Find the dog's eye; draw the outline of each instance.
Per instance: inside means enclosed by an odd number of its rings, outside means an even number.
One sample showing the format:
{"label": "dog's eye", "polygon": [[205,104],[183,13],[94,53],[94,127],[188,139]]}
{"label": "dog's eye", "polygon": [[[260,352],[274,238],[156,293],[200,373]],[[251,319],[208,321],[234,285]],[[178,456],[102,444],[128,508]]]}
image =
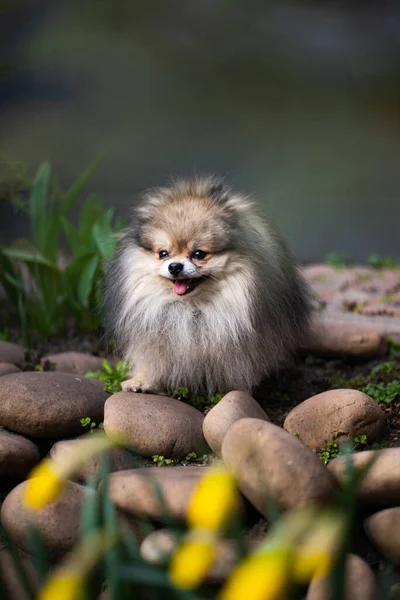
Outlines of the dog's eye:
{"label": "dog's eye", "polygon": [[207,253],[201,250],[197,250],[192,253],[191,257],[196,260],[201,260],[205,258]]}
{"label": "dog's eye", "polygon": [[163,259],[168,257],[169,256],[168,251],[164,250],[160,250],[162,251],[159,251],[158,256],[159,254],[159,259]]}

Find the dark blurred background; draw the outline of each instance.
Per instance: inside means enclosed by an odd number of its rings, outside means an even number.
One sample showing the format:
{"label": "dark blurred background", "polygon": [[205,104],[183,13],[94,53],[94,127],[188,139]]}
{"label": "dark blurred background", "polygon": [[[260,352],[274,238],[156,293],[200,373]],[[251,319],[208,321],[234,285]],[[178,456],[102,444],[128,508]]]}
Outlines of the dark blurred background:
{"label": "dark blurred background", "polygon": [[[3,183],[9,176],[10,161],[21,161],[31,174],[43,159],[49,159],[64,188],[101,152],[107,156],[90,186],[108,204],[113,204],[123,216],[142,189],[165,182],[169,176],[211,172],[225,175],[230,183],[255,196],[274,215],[299,259],[318,260],[333,250],[364,261],[371,252],[400,258],[400,122],[400,2],[387,1],[188,0],[56,0],[0,0],[0,153]],[[27,233],[25,218],[4,199],[0,203],[0,243]]]}

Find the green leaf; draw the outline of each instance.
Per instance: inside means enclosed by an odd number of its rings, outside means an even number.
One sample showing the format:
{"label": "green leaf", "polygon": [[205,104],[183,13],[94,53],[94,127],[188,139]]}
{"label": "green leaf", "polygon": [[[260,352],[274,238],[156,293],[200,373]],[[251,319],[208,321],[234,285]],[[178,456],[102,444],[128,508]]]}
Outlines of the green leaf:
{"label": "green leaf", "polygon": [[91,233],[93,225],[100,219],[104,213],[104,207],[97,195],[93,194],[86,200],[82,207],[80,214],[79,223],[80,233],[84,238],[91,237]]}
{"label": "green leaf", "polygon": [[111,222],[113,214],[113,210],[109,209],[101,220],[94,224],[92,231],[93,237],[97,248],[102,258],[105,259],[109,257],[113,254],[116,244],[116,235],[111,226]]}
{"label": "green leaf", "polygon": [[66,237],[72,253],[75,256],[82,252],[82,247],[83,247],[81,235],[78,229],[72,225],[72,224],[68,219],[64,217],[60,217],[60,221],[62,225],[64,233]]}
{"label": "green leaf", "polygon": [[11,248],[5,248],[0,251],[5,255],[5,256],[13,260],[23,262],[27,264],[38,264],[43,265],[55,270],[58,270],[56,265],[48,260],[40,254],[38,254],[27,251]]}
{"label": "green leaf", "polygon": [[101,156],[88,166],[82,174],[78,178],[73,184],[70,189],[66,192],[63,199],[61,203],[60,212],[60,216],[66,216],[70,211],[74,205],[78,197],[85,187],[95,172],[102,161],[104,157]]}
{"label": "green leaf", "polygon": [[46,242],[46,235],[48,224],[48,214],[46,210],[46,202],[50,181],[50,176],[51,172],[50,165],[47,161],[41,164],[36,174],[32,185],[29,202],[30,224],[32,236],[35,244],[38,249],[43,250]]}
{"label": "green leaf", "polygon": [[85,260],[82,260],[82,269],[80,278],[78,284],[78,291],[77,289],[78,300],[83,306],[87,301],[94,288],[96,271],[99,266],[99,257],[95,255],[87,257]]}

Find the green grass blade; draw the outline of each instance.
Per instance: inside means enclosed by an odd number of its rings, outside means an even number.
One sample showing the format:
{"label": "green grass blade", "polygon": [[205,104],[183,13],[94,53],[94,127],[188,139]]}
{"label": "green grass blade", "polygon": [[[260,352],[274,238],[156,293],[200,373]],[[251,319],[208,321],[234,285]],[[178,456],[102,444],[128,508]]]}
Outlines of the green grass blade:
{"label": "green grass blade", "polygon": [[87,258],[83,263],[77,290],[78,300],[83,307],[94,289],[95,281],[95,277],[97,270],[99,266],[99,257],[95,255]]}
{"label": "green grass blade", "polygon": [[35,245],[39,250],[43,251],[46,241],[47,224],[48,214],[46,208],[46,201],[49,188],[51,171],[50,164],[46,161],[41,164],[34,178],[31,190],[29,202],[30,228]]}
{"label": "green grass blade", "polygon": [[71,251],[74,256],[78,255],[82,250],[82,246],[83,246],[81,234],[77,228],[73,226],[71,222],[65,217],[61,217],[60,220],[62,225],[63,231],[65,235]]}
{"label": "green grass blade", "polygon": [[82,512],[82,524],[81,528],[82,532],[82,537],[84,537],[100,526],[100,519],[98,501],[98,497],[96,491],[98,482],[96,476],[89,476],[86,482]]}
{"label": "green grass blade", "polygon": [[40,254],[36,254],[31,252],[12,248],[6,248],[2,249],[2,253],[7,257],[12,260],[18,261],[22,262],[26,264],[40,264],[56,270],[57,270],[57,266],[53,263]]}
{"label": "green grass blade", "polygon": [[[110,498],[109,491],[110,458],[109,453],[104,453],[101,457],[100,477],[102,481],[101,499],[102,507],[102,514],[104,525],[108,535],[113,538],[117,538],[118,534],[118,527],[116,509]],[[119,561],[119,554],[117,546],[112,546],[105,554],[104,560],[106,571],[106,579],[108,586],[109,596],[110,600],[119,600],[121,591],[121,581],[118,569]]]}
{"label": "green grass blade", "polygon": [[105,157],[101,156],[88,166],[83,173],[82,173],[65,194],[60,207],[60,215],[65,217],[70,211],[74,205],[78,197],[83,190],[86,186],[89,180],[90,180],[104,158]]}
{"label": "green grass blade", "polygon": [[104,213],[104,207],[97,195],[93,194],[86,200],[82,207],[80,214],[79,222],[80,232],[83,238],[90,238],[93,225],[101,218]]}
{"label": "green grass blade", "polygon": [[28,541],[29,553],[32,558],[33,564],[38,574],[39,584],[41,586],[50,571],[51,566],[42,537],[37,529],[30,525],[27,532],[28,536]]}

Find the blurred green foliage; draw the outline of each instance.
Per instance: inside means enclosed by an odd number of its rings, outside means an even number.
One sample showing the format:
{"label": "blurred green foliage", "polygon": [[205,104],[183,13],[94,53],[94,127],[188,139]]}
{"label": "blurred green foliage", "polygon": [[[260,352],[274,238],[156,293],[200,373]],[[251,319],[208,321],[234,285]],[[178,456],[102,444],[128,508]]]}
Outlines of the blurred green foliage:
{"label": "blurred green foliage", "polygon": [[[68,324],[79,330],[94,330],[100,325],[99,306],[104,263],[114,250],[118,233],[124,225],[120,219],[114,219],[113,208],[106,209],[96,195],[91,195],[84,203],[80,211],[78,227],[71,222],[70,213],[102,159],[98,159],[87,168],[66,192],[62,192],[48,162],[41,164],[32,182],[27,208],[29,215],[31,238],[24,245],[0,248],[0,283],[5,290],[10,307],[16,308],[26,344],[30,345],[37,340],[44,340],[51,335],[65,334]],[[67,252],[62,252],[62,238],[67,240]]]}

